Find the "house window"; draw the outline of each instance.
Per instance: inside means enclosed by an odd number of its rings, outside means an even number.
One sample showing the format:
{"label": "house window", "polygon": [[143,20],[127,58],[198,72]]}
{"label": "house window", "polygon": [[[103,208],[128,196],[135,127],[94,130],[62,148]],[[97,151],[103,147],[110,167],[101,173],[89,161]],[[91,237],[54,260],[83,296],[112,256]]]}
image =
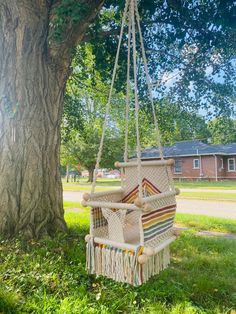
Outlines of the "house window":
{"label": "house window", "polygon": [[174,173],[178,173],[176,174],[181,173],[182,173],[182,160],[176,160],[175,162],[174,169]]}
{"label": "house window", "polygon": [[220,160],[220,169],[224,169],[224,162],[222,157]]}
{"label": "house window", "polygon": [[231,171],[235,171],[235,159],[233,158],[229,158],[228,161],[228,171],[231,172]]}
{"label": "house window", "polygon": [[199,169],[200,167],[200,163],[199,159],[194,159],[193,162],[193,169]]}

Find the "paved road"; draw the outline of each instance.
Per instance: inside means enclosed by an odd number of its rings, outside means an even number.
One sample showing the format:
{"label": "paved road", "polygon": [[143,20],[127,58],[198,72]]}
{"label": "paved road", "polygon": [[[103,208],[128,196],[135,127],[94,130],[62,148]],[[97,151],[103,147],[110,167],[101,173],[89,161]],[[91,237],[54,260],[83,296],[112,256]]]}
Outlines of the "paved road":
{"label": "paved road", "polygon": [[[198,214],[217,217],[228,218],[232,218],[236,219],[236,202],[224,201],[223,202],[219,201],[196,200],[184,199],[178,199],[177,202],[177,212],[182,213]],[[63,196],[64,194],[64,200],[70,201],[79,202],[83,199],[82,198],[83,193],[79,192],[72,192],[64,191]]]}
{"label": "paved road", "polygon": [[198,214],[203,215],[218,217],[225,218],[232,218],[236,219],[236,202],[220,201],[197,200],[183,199],[178,199],[177,202],[177,212],[182,213]]}
{"label": "paved road", "polygon": [[85,192],[77,192],[63,191],[63,196],[64,200],[69,201],[76,202],[80,202],[82,201],[82,197]]}

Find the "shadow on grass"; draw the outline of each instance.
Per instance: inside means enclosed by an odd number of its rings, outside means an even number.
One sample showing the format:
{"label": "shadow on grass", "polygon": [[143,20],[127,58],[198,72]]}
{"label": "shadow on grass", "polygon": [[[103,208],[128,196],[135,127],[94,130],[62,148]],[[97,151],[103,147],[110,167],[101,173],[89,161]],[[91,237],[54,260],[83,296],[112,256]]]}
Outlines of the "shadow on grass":
{"label": "shadow on grass", "polygon": [[3,314],[12,313],[16,313],[17,311],[18,306],[19,302],[19,298],[18,298],[17,294],[11,293],[6,291],[6,288],[4,288],[0,286],[0,313],[5,313]]}
{"label": "shadow on grass", "polygon": [[172,261],[170,267],[141,287],[132,287],[126,284],[120,284],[108,279],[87,275],[85,268],[85,248],[84,237],[88,232],[88,219],[87,214],[83,216],[72,213],[67,216],[69,227],[69,235],[59,235],[53,239],[45,238],[36,242],[27,242],[18,240],[12,241],[2,241],[0,247],[0,282],[4,283],[4,288],[0,292],[0,312],[7,313],[165,313],[179,314],[208,313],[225,313],[236,307],[236,241],[230,240],[206,238],[199,238],[190,232],[184,233],[172,246]]}

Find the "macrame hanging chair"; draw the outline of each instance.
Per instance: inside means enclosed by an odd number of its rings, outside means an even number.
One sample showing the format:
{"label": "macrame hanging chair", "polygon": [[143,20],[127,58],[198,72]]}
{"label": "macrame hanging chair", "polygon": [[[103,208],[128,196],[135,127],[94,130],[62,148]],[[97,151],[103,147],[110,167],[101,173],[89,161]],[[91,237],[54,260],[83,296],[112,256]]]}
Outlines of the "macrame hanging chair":
{"label": "macrame hanging chair", "polygon": [[[167,267],[170,262],[169,246],[176,238],[173,228],[173,223],[176,210],[176,202],[175,195],[180,192],[174,187],[171,171],[173,160],[164,160],[159,131],[154,106],[150,80],[148,72],[147,62],[140,25],[140,18],[137,4],[137,0],[127,0],[124,11],[115,63],[103,129],[94,175],[91,194],[84,194],[82,205],[91,207],[90,214],[90,234],[85,237],[87,243],[86,264],[87,271],[91,274],[102,275],[120,282],[128,283],[135,286],[143,284],[151,277]],[[116,162],[115,166],[121,169],[122,177],[122,187],[116,190],[101,192],[95,192],[96,180],[102,153],[103,144],[109,115],[113,89],[116,73],[124,28],[128,23],[128,44],[127,77],[126,115],[124,162]],[[159,148],[160,160],[142,161],[139,132],[139,108],[137,78],[136,31],[138,31],[142,55],[154,120],[157,143]],[[130,98],[131,85],[133,86],[135,110],[135,120],[137,144],[137,157],[135,161],[128,161],[128,137]],[[133,62],[133,74],[134,82],[130,85],[131,49]]]}

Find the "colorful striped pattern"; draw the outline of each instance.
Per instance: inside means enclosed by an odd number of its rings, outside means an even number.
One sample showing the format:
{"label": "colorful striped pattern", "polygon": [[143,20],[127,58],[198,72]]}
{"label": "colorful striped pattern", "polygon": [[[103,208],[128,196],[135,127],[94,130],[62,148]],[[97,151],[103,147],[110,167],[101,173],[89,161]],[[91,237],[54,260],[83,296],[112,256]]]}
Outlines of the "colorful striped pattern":
{"label": "colorful striped pattern", "polygon": [[153,239],[157,236],[163,233],[172,228],[176,209],[176,204],[173,204],[156,210],[146,214],[142,215],[142,221],[144,236],[144,243]]}
{"label": "colorful striped pattern", "polygon": [[[142,181],[142,186],[143,194],[145,197],[150,196],[152,195],[161,193],[162,192],[149,181],[145,178]],[[134,200],[137,198],[138,194],[138,186],[136,186],[132,191],[123,198],[122,202],[125,203],[134,203]]]}
{"label": "colorful striped pattern", "polygon": [[94,229],[107,225],[107,221],[104,217],[102,213],[101,208],[92,208],[91,211],[93,219],[91,220],[93,220],[92,224],[93,222],[93,227]]}
{"label": "colorful striped pattern", "polygon": [[[144,235],[144,242],[148,241],[165,232],[172,227],[176,209],[176,203],[151,212],[146,214],[142,215],[142,223]],[[107,225],[107,221],[103,216],[101,208],[92,208],[93,226],[94,229],[105,226]],[[149,196],[161,193],[161,191],[145,178],[142,181],[142,187],[144,196]],[[138,186],[137,186],[122,199],[122,203],[127,203],[129,204],[134,202],[138,195]],[[126,212],[129,214],[134,211],[130,210]]]}

